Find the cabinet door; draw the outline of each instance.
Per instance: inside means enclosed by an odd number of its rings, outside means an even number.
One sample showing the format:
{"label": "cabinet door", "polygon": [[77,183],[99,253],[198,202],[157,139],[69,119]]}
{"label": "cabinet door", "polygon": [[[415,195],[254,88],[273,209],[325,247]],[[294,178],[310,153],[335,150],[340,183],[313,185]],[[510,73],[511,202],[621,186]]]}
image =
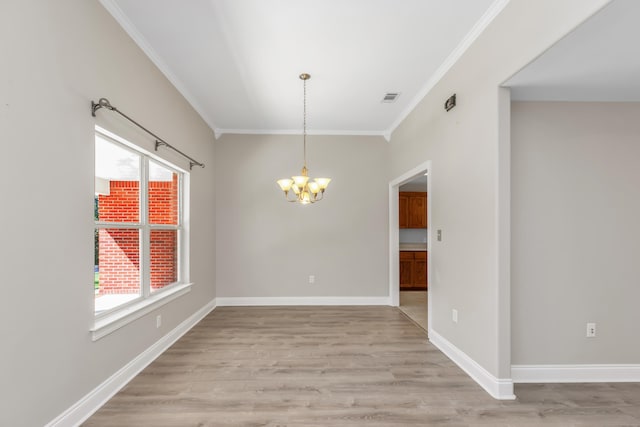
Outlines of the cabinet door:
{"label": "cabinet door", "polygon": [[423,289],[427,289],[427,252],[414,252],[414,260],[413,283],[414,287]]}
{"label": "cabinet door", "polygon": [[426,193],[413,193],[409,198],[409,217],[408,221],[409,223],[408,228],[427,228],[426,217]]}
{"label": "cabinet door", "polygon": [[413,282],[414,258],[412,252],[405,251],[401,251],[399,259],[400,273],[400,284],[399,282],[401,288],[408,288],[413,286]]}
{"label": "cabinet door", "polygon": [[409,199],[407,195],[403,193],[399,193],[399,228],[408,228],[409,226],[408,222],[409,212]]}

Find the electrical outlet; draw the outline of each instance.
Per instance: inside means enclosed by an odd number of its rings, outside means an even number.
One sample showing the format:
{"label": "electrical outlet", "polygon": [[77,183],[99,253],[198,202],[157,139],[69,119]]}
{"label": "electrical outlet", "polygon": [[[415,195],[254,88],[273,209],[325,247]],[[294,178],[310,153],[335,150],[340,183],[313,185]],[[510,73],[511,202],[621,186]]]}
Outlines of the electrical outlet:
{"label": "electrical outlet", "polygon": [[458,321],[458,310],[456,309],[452,309],[452,321],[455,323],[459,322]]}
{"label": "electrical outlet", "polygon": [[162,323],[161,315],[157,315],[156,318],[156,328],[160,328]]}
{"label": "electrical outlet", "polygon": [[315,282],[315,276],[313,275],[309,275],[309,280],[308,278],[309,284],[314,284]]}
{"label": "electrical outlet", "polygon": [[437,241],[442,241],[442,230],[438,229],[437,232]]}
{"label": "electrical outlet", "polygon": [[587,323],[586,330],[586,337],[596,337],[596,323]]}

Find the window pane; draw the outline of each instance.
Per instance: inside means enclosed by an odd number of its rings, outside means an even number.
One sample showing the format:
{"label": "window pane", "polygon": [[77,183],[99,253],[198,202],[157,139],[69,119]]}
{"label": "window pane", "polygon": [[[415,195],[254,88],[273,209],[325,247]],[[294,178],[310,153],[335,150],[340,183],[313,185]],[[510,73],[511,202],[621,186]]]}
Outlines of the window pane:
{"label": "window pane", "polygon": [[140,231],[136,229],[99,229],[96,234],[95,277],[94,285],[95,289],[95,310],[96,314],[113,308],[139,297],[141,293],[140,280]]}
{"label": "window pane", "polygon": [[178,280],[178,267],[177,230],[151,230],[150,239],[150,270],[151,292],[160,289]]}
{"label": "window pane", "polygon": [[149,161],[149,183],[148,187],[149,197],[149,224],[161,224],[178,225],[178,174],[171,170],[155,162]]}
{"label": "window pane", "polygon": [[140,178],[140,156],[125,149],[96,135],[95,148],[95,190],[96,198],[95,215],[97,220],[108,222],[139,222]]}

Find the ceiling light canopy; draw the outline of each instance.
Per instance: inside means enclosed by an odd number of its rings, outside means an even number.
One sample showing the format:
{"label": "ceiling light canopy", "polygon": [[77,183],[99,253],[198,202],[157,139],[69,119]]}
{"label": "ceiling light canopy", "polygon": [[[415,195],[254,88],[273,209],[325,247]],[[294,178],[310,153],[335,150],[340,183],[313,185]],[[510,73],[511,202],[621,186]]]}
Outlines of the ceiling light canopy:
{"label": "ceiling light canopy", "polygon": [[291,179],[286,178],[276,181],[284,193],[286,201],[299,203],[305,205],[314,203],[318,201],[322,200],[325,190],[331,180],[330,178],[316,178],[311,182],[309,182],[308,172],[306,158],[306,82],[312,77],[308,74],[303,72],[299,77],[303,82],[303,142],[304,162],[300,175],[291,176]]}

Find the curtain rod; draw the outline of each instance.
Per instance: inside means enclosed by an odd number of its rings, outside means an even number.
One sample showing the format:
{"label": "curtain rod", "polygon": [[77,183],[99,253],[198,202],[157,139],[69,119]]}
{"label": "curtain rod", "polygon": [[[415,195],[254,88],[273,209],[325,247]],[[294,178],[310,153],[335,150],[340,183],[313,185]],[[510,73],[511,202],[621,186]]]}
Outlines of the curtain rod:
{"label": "curtain rod", "polygon": [[98,102],[99,103],[91,102],[92,116],[96,118],[96,111],[101,108],[105,108],[119,114],[155,138],[155,151],[157,151],[159,146],[164,146],[176,152],[186,158],[190,161],[190,170],[192,170],[193,166],[206,167],[203,163],[199,162],[168,143],[125,114],[120,111],[115,107],[111,105],[109,101],[105,98],[100,98]]}

